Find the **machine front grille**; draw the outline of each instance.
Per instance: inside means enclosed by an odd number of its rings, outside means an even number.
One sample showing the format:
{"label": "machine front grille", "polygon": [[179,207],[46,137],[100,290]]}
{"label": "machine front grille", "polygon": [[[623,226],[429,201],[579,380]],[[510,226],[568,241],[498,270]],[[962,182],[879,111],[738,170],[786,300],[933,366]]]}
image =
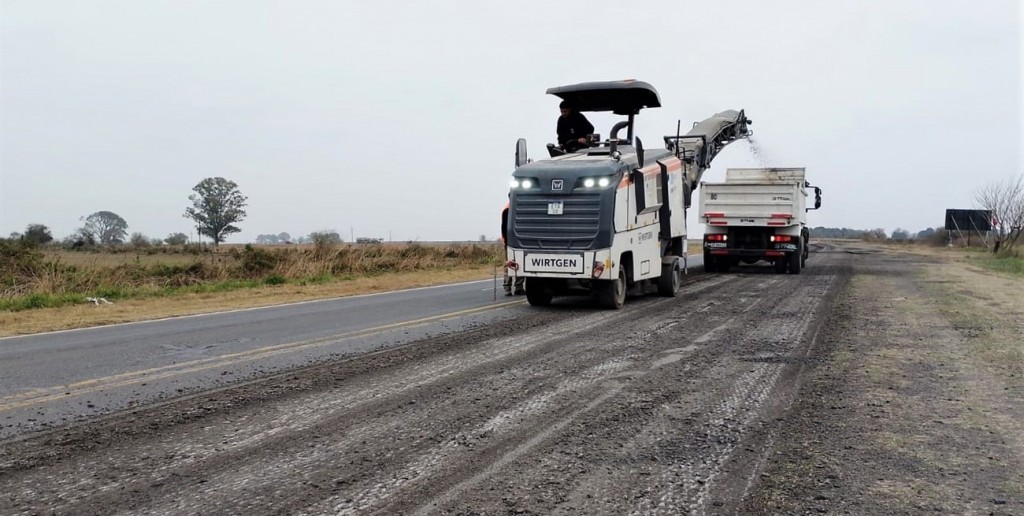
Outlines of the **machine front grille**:
{"label": "machine front grille", "polygon": [[[598,234],[600,223],[600,194],[576,194],[569,196],[539,195],[524,195],[520,194],[517,198],[512,228],[522,247],[530,249],[591,249]],[[548,215],[549,204],[554,202],[563,202],[563,210],[561,215]]]}

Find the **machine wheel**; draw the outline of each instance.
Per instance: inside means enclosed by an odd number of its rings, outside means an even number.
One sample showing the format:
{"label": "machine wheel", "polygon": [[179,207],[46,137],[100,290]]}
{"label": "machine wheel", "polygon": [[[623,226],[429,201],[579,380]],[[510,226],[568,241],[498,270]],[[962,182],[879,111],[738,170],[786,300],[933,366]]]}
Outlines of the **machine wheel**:
{"label": "machine wheel", "polygon": [[596,286],[598,290],[598,299],[601,305],[613,309],[621,309],[625,302],[627,283],[625,268],[620,266],[617,280],[599,282]]}
{"label": "machine wheel", "polygon": [[529,304],[533,306],[546,306],[550,305],[553,296],[541,278],[526,278],[526,295]]}
{"label": "machine wheel", "polygon": [[801,250],[803,245],[802,237],[798,242],[797,251],[789,255],[789,270],[790,274],[800,274],[803,260],[803,254]]}
{"label": "machine wheel", "polygon": [[670,263],[662,265],[661,275],[658,279],[658,291],[659,295],[667,297],[676,297],[679,291],[681,283],[680,276],[680,261],[677,256]]}

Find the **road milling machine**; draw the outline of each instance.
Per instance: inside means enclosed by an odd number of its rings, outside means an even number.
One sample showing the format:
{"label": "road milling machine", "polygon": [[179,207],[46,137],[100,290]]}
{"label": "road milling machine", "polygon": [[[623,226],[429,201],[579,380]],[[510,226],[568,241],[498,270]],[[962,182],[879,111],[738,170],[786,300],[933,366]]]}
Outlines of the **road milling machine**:
{"label": "road milling machine", "polygon": [[620,309],[628,295],[641,295],[656,291],[665,296],[677,296],[686,266],[687,209],[691,203],[691,195],[711,162],[726,145],[751,134],[744,111],[726,110],[696,124],[683,135],[677,123],[676,134],[663,137],[664,147],[645,151],[641,139],[635,136],[635,120],[642,109],[661,107],[660,95],[651,84],[635,80],[579,83],[547,89],[547,93],[567,101],[581,112],[608,112],[625,117],[610,128],[607,139],[590,134],[589,145],[571,152],[548,144],[549,158],[532,161],[527,158],[525,140],[517,141],[515,168],[511,182],[506,266],[510,275],[525,277],[527,298],[531,305],[549,305],[554,296],[592,295],[605,307]]}

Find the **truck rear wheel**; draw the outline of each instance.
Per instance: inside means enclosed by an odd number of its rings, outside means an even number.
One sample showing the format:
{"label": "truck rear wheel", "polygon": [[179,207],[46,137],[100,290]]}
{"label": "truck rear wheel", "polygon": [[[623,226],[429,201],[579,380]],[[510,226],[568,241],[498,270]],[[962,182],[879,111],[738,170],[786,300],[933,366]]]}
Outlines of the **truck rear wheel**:
{"label": "truck rear wheel", "polygon": [[607,281],[603,281],[596,283],[594,287],[597,292],[597,296],[598,300],[602,306],[613,309],[621,309],[625,302],[627,282],[625,267],[620,266],[617,280]]}
{"label": "truck rear wheel", "polygon": [[667,297],[676,297],[679,291],[681,283],[680,276],[681,272],[680,265],[680,258],[674,257],[671,262],[662,265],[661,275],[658,279],[658,291],[659,295]]}
{"label": "truck rear wheel", "polygon": [[783,274],[787,271],[789,259],[785,257],[780,257],[775,260],[774,264],[775,268],[775,272],[779,274]]}
{"label": "truck rear wheel", "polygon": [[798,240],[797,246],[797,250],[789,255],[789,270],[790,274],[800,274],[803,260],[803,254],[802,250],[803,246],[803,241],[802,238]]}
{"label": "truck rear wheel", "polygon": [[716,272],[723,273],[728,273],[733,265],[731,258],[727,256],[717,256],[716,259],[715,268]]}
{"label": "truck rear wheel", "polygon": [[703,260],[704,268],[705,272],[711,273],[716,272],[716,266],[715,257],[706,251],[703,254]]}
{"label": "truck rear wheel", "polygon": [[553,296],[542,278],[526,278],[525,284],[528,303],[533,306],[546,306],[550,305]]}

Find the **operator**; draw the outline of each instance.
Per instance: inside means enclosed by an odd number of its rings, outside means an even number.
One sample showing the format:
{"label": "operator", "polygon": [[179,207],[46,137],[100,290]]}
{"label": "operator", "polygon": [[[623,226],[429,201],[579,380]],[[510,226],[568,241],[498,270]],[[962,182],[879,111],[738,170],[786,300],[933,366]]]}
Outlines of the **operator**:
{"label": "operator", "polygon": [[564,100],[559,105],[561,113],[557,122],[557,137],[559,146],[567,152],[574,152],[577,150],[588,146],[589,137],[593,137],[594,127],[583,114],[576,110],[569,101]]}
{"label": "operator", "polygon": [[[505,296],[513,296],[513,282],[515,290],[514,295],[525,295],[524,284],[526,279],[517,275],[514,279],[508,275],[508,266],[504,267],[504,280],[503,285]],[[505,252],[506,261],[507,259],[507,249],[508,241],[507,236],[508,216],[510,204],[506,202],[501,215],[501,236]]]}

